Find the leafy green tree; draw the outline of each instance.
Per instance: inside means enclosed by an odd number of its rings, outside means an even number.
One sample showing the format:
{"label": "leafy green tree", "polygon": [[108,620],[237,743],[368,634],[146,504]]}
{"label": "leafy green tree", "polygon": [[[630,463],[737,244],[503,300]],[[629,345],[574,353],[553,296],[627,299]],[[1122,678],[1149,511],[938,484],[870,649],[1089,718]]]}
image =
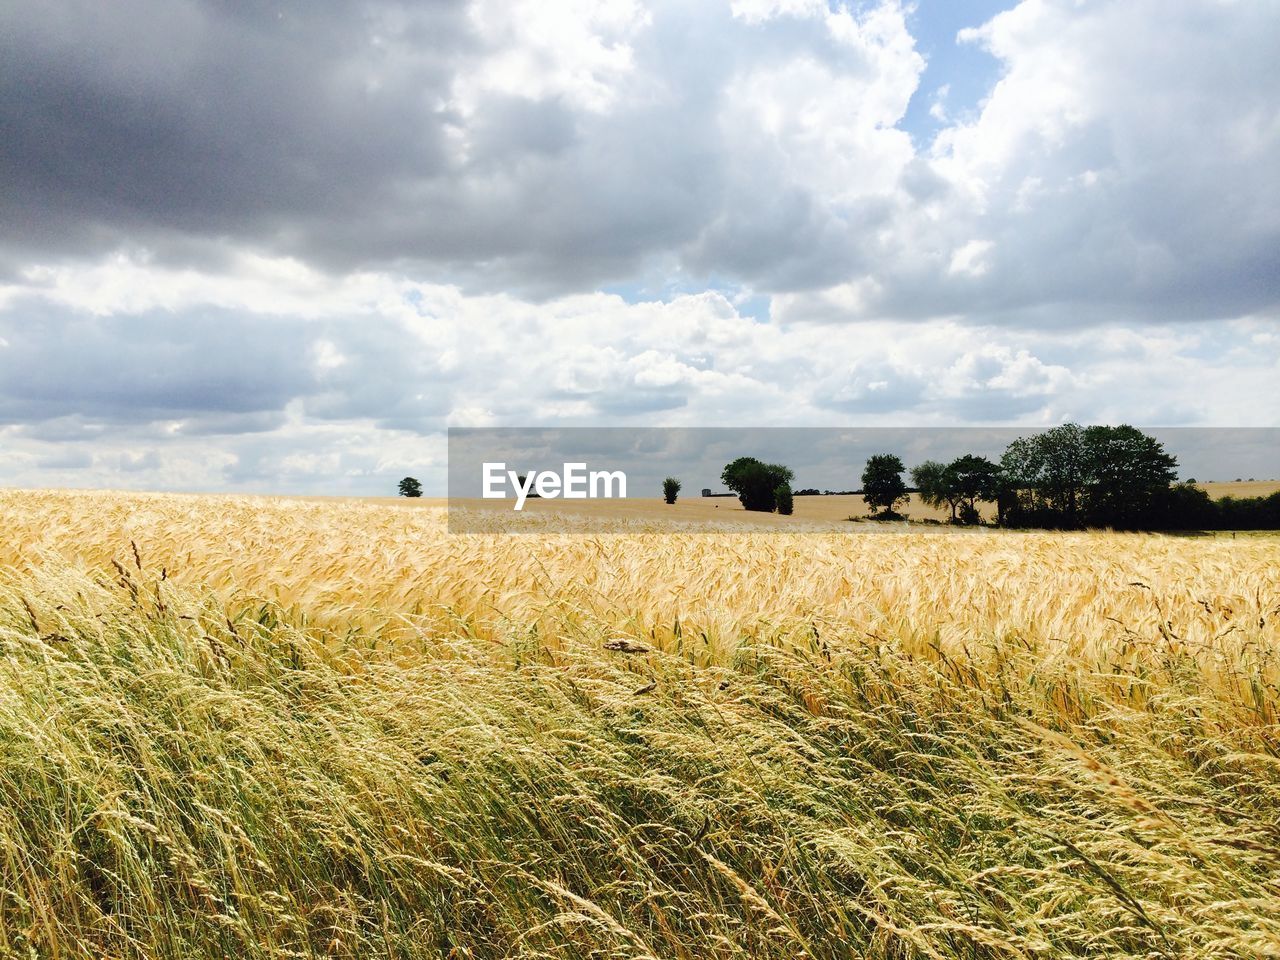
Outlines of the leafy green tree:
{"label": "leafy green tree", "polygon": [[874,510],[878,509],[886,513],[892,513],[895,505],[908,499],[907,487],[902,477],[905,467],[900,458],[892,454],[878,454],[869,458],[862,474],[863,500]]}
{"label": "leafy green tree", "polygon": [[774,492],[777,512],[782,515],[792,515],[793,511],[793,494],[789,483],[784,482],[777,487]]}
{"label": "leafy green tree", "polygon": [[1126,529],[1147,528],[1161,525],[1159,517],[1176,475],[1177,460],[1156,439],[1129,425],[1114,426],[1091,426],[1083,431],[1086,475],[1085,519],[1089,525]]}
{"label": "leafy green tree", "polygon": [[948,470],[948,466],[938,461],[928,460],[913,468],[910,472],[912,483],[916,488],[923,503],[936,508],[949,507],[952,520],[956,520],[956,510],[959,500],[952,483],[953,479]]}
{"label": "leafy green tree", "polygon": [[[1003,475],[1000,467],[985,457],[969,454],[958,458],[946,467],[946,486],[959,505],[961,523],[979,523],[981,516],[977,505],[979,501],[993,502],[998,499],[1003,487]],[[953,505],[953,519],[957,518]]]}
{"label": "leafy green tree", "polygon": [[1160,442],[1129,425],[1080,427],[1076,424],[1066,424],[1043,433],[1014,441],[1006,450],[1001,462],[1008,490],[1016,491],[1016,502],[1009,514],[1014,524],[1053,527],[1108,526],[1126,529],[1152,529],[1168,525],[1173,499],[1190,506],[1199,501],[1190,492],[1171,493],[1171,486],[1176,476],[1177,459],[1165,451]]}
{"label": "leafy green tree", "polygon": [[1001,459],[1001,468],[1009,488],[1016,493],[1016,505],[1011,512],[1012,522],[1051,527],[1077,527],[1081,520],[1081,506],[1087,484],[1088,467],[1083,430],[1078,424],[1068,423],[1029,437],[1018,438],[1009,445]]}
{"label": "leafy green tree", "polygon": [[771,512],[776,508],[776,491],[779,486],[792,480],[794,475],[792,470],[782,465],[765,463],[753,457],[741,457],[727,465],[722,472],[721,480],[728,489],[738,494],[739,499],[745,510]]}
{"label": "leafy green tree", "polygon": [[403,497],[417,498],[422,496],[422,490],[420,482],[416,479],[412,477],[406,477],[399,481],[398,487],[399,495]]}
{"label": "leafy green tree", "polygon": [[663,493],[666,504],[674,504],[682,485],[678,479],[673,477],[667,477],[663,482]]}
{"label": "leafy green tree", "polygon": [[1160,510],[1163,518],[1154,525],[1162,529],[1179,530],[1202,530],[1215,528],[1220,523],[1222,501],[1215,503],[1206,491],[1198,487],[1193,480],[1173,485],[1161,499],[1162,503]]}
{"label": "leafy green tree", "polygon": [[1226,497],[1216,500],[1215,507],[1216,520],[1215,525],[1218,529],[1242,530],[1251,529],[1264,529],[1273,530],[1280,529],[1280,491],[1265,497],[1244,498]]}

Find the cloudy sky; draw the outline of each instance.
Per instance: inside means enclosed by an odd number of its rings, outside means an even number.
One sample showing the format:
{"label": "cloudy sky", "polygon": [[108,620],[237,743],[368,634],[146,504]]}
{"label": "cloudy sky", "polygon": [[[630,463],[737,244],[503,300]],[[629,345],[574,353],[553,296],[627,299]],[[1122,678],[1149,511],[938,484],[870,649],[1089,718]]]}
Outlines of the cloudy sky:
{"label": "cloudy sky", "polygon": [[841,3],[834,0],[257,0],[9,0],[0,7],[0,485],[389,494],[406,472],[443,491],[446,425],[782,426],[1047,425],[1069,419],[1157,426],[1280,426],[1280,19],[1272,0],[999,0]]}

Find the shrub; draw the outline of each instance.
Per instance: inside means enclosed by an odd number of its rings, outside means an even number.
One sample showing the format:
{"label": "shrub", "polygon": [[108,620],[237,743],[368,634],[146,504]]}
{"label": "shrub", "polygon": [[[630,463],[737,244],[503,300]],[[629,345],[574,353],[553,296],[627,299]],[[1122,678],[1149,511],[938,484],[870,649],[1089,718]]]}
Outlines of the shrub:
{"label": "shrub", "polygon": [[777,512],[782,515],[792,515],[793,511],[793,493],[788,483],[782,483],[774,490]]}
{"label": "shrub", "polygon": [[866,518],[873,521],[882,522],[903,521],[908,518],[904,515],[892,510],[884,510],[878,513],[875,513]]}
{"label": "shrub", "polygon": [[720,478],[725,486],[737,494],[745,510],[771,512],[776,508],[775,492],[781,484],[788,484],[794,475],[792,470],[782,465],[765,463],[753,457],[742,457],[725,466]]}

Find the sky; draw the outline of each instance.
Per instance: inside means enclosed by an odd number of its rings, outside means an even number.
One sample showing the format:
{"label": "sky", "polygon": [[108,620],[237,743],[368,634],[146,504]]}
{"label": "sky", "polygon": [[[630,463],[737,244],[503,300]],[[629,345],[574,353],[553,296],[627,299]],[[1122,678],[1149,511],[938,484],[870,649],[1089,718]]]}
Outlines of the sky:
{"label": "sky", "polygon": [[845,3],[817,0],[426,0],[409,3],[322,0],[10,0],[0,7],[0,485],[389,495],[404,474],[443,494],[447,426],[1046,426],[1070,420],[1161,427],[1280,427],[1280,21],[1270,0],[1059,0]]}

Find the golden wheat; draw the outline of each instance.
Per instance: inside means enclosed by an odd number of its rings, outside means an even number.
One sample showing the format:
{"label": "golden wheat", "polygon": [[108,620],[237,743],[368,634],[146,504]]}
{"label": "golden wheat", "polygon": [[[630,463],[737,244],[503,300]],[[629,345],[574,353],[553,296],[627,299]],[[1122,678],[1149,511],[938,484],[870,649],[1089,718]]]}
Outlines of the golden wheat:
{"label": "golden wheat", "polygon": [[1197,651],[1209,665],[1240,647],[1273,650],[1280,635],[1280,537],[1201,538],[1101,533],[1015,533],[984,531],[837,532],[763,533],[744,528],[721,533],[679,531],[658,522],[619,522],[620,536],[562,534],[559,520],[543,535],[447,534],[444,508],[271,498],[0,491],[0,565],[32,570],[52,557],[103,570],[114,560],[133,564],[135,548],[147,566],[175,580],[295,609],[321,625],[383,621],[410,614],[421,627],[454,630],[459,623],[481,640],[499,639],[553,622],[593,634],[619,632],[668,646],[683,638],[690,654],[712,662],[745,635],[778,634],[805,624],[938,647],[952,655],[996,637],[1053,649],[1065,662],[1090,664],[1156,646]]}
{"label": "golden wheat", "polygon": [[449,535],[439,507],[258,498],[5,491],[0,504],[0,908],[0,957],[826,957],[1243,957],[1280,955],[1280,538],[1201,539],[1135,535],[972,532],[698,532],[646,522],[621,522],[612,534]]}

